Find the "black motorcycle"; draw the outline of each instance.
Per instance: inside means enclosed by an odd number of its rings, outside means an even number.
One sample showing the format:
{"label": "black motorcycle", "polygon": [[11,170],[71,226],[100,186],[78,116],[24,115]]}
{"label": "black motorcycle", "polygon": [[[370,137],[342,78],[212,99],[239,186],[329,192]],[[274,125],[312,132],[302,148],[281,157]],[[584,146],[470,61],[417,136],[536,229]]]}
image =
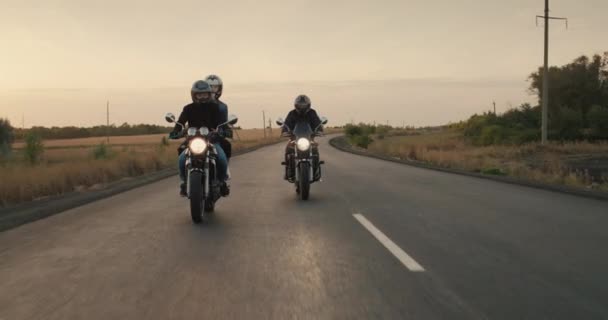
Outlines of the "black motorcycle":
{"label": "black motorcycle", "polygon": [[206,127],[202,127],[198,128],[192,127],[186,129],[184,125],[175,121],[175,116],[169,112],[165,117],[166,121],[170,123],[176,123],[182,127],[182,133],[180,137],[186,136],[186,146],[187,192],[187,196],[190,201],[190,208],[192,221],[197,224],[208,220],[208,213],[214,212],[215,204],[221,196],[221,186],[222,182],[218,179],[216,166],[217,152],[215,147],[211,141],[213,135],[218,135],[221,127],[237,124],[238,118],[233,115],[229,116],[228,121],[218,126],[218,130],[212,132]]}
{"label": "black motorcycle", "polygon": [[[287,127],[287,131],[283,135],[290,138],[287,148],[293,148],[293,152],[288,150],[286,162],[281,163],[286,166],[286,177],[288,181],[296,186],[296,192],[299,196],[301,200],[308,200],[310,192],[310,185],[321,180],[321,165],[325,163],[319,159],[318,145],[314,138],[323,134],[318,130],[329,121],[323,116],[320,125],[316,128],[312,129],[308,122],[304,121],[297,122],[294,128]],[[285,127],[284,120],[280,118],[275,122],[281,127]]]}

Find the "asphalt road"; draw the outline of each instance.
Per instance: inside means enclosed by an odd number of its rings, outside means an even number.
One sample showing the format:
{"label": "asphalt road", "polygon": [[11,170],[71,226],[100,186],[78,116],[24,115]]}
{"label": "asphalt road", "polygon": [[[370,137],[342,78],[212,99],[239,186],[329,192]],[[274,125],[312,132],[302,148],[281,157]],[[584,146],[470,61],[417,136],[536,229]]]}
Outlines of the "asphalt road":
{"label": "asphalt road", "polygon": [[309,202],[297,201],[293,187],[282,180],[282,145],[272,146],[232,159],[232,195],[218,203],[216,216],[210,225],[196,226],[190,222],[188,203],[178,196],[177,178],[164,180],[2,233],[0,237],[0,319],[420,319],[608,319],[608,202],[421,169],[339,152],[323,141],[321,153],[326,163],[323,183],[313,185]]}

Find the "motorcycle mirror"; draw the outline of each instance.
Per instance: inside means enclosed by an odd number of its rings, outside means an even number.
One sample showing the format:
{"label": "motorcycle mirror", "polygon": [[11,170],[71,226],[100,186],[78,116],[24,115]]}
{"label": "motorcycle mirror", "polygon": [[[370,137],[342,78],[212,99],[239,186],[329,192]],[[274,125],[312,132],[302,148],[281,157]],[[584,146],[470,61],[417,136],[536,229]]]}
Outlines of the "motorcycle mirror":
{"label": "motorcycle mirror", "polygon": [[321,117],[321,124],[324,125],[328,123],[328,119],[325,117]]}
{"label": "motorcycle mirror", "polygon": [[175,121],[175,116],[171,113],[167,113],[165,116],[165,120],[170,123],[174,123]]}
{"label": "motorcycle mirror", "polygon": [[276,120],[276,124],[280,126],[283,126],[284,125],[284,121],[282,117],[281,119],[280,117]]}
{"label": "motorcycle mirror", "polygon": [[238,121],[238,117],[235,115],[231,115],[228,117],[228,121],[227,123],[231,125],[233,125],[237,123]]}

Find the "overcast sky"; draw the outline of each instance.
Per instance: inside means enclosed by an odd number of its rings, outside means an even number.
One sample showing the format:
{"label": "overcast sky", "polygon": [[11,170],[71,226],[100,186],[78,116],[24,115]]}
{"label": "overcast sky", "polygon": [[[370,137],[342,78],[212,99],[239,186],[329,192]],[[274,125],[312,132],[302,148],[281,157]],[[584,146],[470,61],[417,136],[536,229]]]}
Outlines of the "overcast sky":
{"label": "overcast sky", "polygon": [[[230,0],[214,1],[131,1],[125,0],[87,1],[62,1],[0,0],[0,115],[20,126],[22,113],[26,118],[26,125],[91,125],[103,122],[105,100],[109,99],[114,109],[112,123],[134,122],[161,123],[164,111],[177,112],[188,100],[188,89],[193,81],[211,73],[219,74],[225,81],[225,98],[233,112],[239,115],[244,126],[257,126],[262,108],[275,117],[286,113],[297,93],[309,93],[315,105],[335,123],[350,121],[392,121],[417,125],[436,124],[460,120],[490,107],[495,99],[500,110],[534,99],[527,94],[527,75],[542,63],[542,21],[537,28],[534,16],[543,13],[543,0],[435,0],[263,1]],[[581,54],[594,54],[608,50],[606,39],[607,0],[551,0],[552,15],[569,17],[569,29],[560,22],[553,22],[551,32],[551,64],[565,64]]]}

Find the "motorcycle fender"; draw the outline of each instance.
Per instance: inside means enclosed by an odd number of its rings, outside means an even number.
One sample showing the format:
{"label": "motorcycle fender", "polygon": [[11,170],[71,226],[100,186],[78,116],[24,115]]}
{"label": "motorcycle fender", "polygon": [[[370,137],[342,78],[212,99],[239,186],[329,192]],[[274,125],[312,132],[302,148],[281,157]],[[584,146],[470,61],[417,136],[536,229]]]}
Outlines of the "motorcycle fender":
{"label": "motorcycle fender", "polygon": [[209,195],[209,158],[207,158],[205,167],[204,172],[205,178],[204,185],[204,189],[205,191],[204,198],[207,199]]}
{"label": "motorcycle fender", "polygon": [[187,195],[189,199],[191,194],[190,189],[191,184],[190,177],[191,176],[190,173],[196,171],[204,173],[204,172],[202,169],[198,168],[193,168],[188,170],[187,181],[187,186],[186,191],[187,189]]}
{"label": "motorcycle fender", "polygon": [[[295,181],[298,182],[300,181],[300,163],[305,162],[311,164],[311,161],[308,159],[298,159],[296,162],[296,168]],[[312,165],[308,166],[311,167],[312,167]]]}

